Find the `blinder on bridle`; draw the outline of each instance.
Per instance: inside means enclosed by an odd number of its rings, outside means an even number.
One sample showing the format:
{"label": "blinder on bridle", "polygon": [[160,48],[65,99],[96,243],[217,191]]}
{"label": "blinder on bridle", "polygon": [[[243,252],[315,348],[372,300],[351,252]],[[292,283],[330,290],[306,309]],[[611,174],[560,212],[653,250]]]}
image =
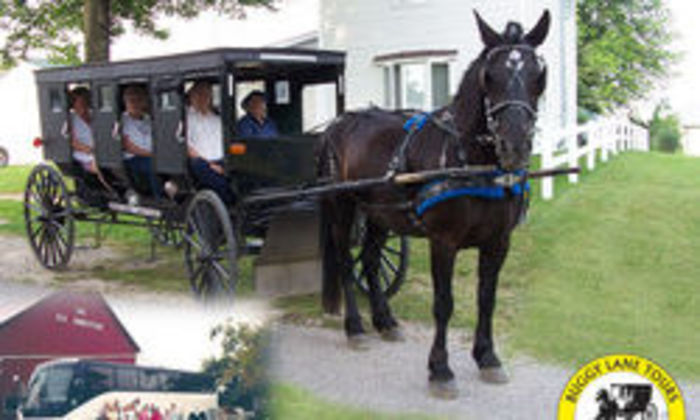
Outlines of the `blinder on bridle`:
{"label": "blinder on bridle", "polygon": [[[479,137],[490,143],[497,141],[498,137],[497,131],[498,125],[498,121],[494,118],[498,113],[508,108],[515,107],[523,109],[532,120],[536,120],[538,116],[537,112],[531,104],[526,101],[518,99],[507,99],[493,104],[486,93],[484,96],[484,112],[486,117],[489,135]],[[485,58],[484,63],[479,74],[479,82],[482,89],[486,90],[486,77],[487,65],[495,55],[504,52],[518,52],[522,51],[534,54],[537,60],[539,74],[546,72],[547,67],[543,56],[536,54],[534,47],[526,44],[517,44],[515,45],[505,45],[497,46],[489,50]],[[518,69],[515,69],[512,73],[509,83],[518,80],[522,83]]]}

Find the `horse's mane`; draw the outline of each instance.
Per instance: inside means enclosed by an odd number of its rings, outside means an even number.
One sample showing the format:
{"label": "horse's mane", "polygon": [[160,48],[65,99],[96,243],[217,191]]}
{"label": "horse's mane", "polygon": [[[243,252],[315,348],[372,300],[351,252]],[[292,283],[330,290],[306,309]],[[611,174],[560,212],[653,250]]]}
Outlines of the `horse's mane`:
{"label": "horse's mane", "polygon": [[486,131],[483,103],[484,93],[479,84],[478,75],[487,52],[485,48],[478,57],[471,62],[463,77],[452,104],[455,112],[455,121],[458,131],[462,134],[463,140],[471,138]]}

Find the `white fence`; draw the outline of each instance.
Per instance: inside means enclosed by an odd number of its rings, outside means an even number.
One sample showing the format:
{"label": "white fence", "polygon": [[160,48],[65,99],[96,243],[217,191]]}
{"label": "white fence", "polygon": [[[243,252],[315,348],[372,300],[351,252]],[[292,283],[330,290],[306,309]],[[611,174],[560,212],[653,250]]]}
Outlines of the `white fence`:
{"label": "white fence", "polygon": [[[594,170],[598,159],[605,163],[611,156],[627,150],[649,151],[649,135],[646,129],[625,119],[611,118],[569,128],[550,135],[542,132],[543,137],[540,143],[541,168],[574,167],[579,166],[580,157],[586,157],[586,165],[589,170]],[[554,177],[546,177],[541,180],[541,196],[546,200],[553,198],[554,194]],[[578,183],[578,174],[569,174],[568,178],[570,183]]]}

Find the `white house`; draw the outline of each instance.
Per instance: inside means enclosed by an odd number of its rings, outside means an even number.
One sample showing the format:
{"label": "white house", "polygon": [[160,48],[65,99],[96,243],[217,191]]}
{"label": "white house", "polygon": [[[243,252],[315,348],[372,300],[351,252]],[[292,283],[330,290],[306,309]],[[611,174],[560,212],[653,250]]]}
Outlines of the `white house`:
{"label": "white house", "polygon": [[39,122],[39,116],[37,94],[33,71],[37,68],[35,65],[24,62],[0,75],[0,92],[2,92],[2,100],[0,100],[0,116],[2,116],[2,124],[0,124],[0,147],[9,153],[9,164],[27,164],[41,161],[41,149],[33,148],[32,140],[41,134]]}
{"label": "white house", "polygon": [[540,107],[539,125],[542,130],[562,128],[576,123],[576,81],[577,77],[575,0],[540,0],[536,1],[514,0],[321,0],[319,42],[320,48],[347,50],[346,87],[347,109],[365,107],[371,104],[393,108],[417,108],[429,110],[446,104],[458,88],[463,73],[483,47],[472,10],[477,10],[490,25],[500,31],[508,21],[519,21],[528,31],[537,21],[545,8],[552,12],[552,25],[547,39],[539,50],[548,64],[548,86]]}

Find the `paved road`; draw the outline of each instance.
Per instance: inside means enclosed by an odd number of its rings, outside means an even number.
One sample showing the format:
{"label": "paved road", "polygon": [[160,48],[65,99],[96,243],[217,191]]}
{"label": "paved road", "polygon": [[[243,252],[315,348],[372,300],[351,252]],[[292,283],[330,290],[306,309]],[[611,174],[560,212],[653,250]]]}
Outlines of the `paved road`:
{"label": "paved road", "polygon": [[[457,376],[460,397],[451,401],[434,399],[428,395],[426,362],[433,330],[425,327],[413,326],[407,329],[407,341],[402,343],[388,343],[375,338],[369,351],[359,352],[348,349],[343,334],[337,330],[303,326],[280,325],[276,329],[274,341],[273,376],[275,380],[290,383],[309,390],[327,400],[342,404],[363,407],[380,412],[425,413],[460,419],[522,420],[555,419],[558,399],[574,370],[548,365],[523,357],[507,361],[512,381],[506,385],[488,385],[479,381],[477,370],[469,354],[466,336],[451,332],[451,365]],[[687,384],[683,387],[689,419],[699,419],[691,413],[700,413],[700,386]]]}

